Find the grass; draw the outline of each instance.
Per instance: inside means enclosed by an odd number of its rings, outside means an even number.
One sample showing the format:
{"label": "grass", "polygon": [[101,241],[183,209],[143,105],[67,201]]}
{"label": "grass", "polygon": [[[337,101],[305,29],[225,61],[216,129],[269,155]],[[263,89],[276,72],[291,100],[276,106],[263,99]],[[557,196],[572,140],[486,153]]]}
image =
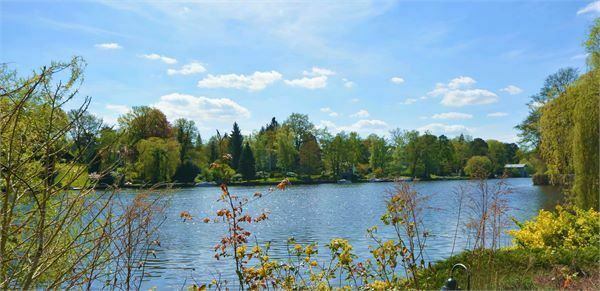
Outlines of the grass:
{"label": "grass", "polygon": [[[440,289],[449,276],[449,271],[455,263],[463,263],[468,267],[471,273],[471,288],[476,290],[487,289],[518,289],[522,290],[541,289],[561,289],[565,288],[586,289],[600,289],[600,283],[598,282],[600,266],[600,249],[596,246],[572,250],[563,250],[551,252],[540,250],[539,251],[510,248],[501,249],[496,251],[486,250],[468,251],[438,262],[423,271],[420,275],[421,289]],[[466,288],[466,277],[461,271],[457,271],[456,278],[462,288]]]}

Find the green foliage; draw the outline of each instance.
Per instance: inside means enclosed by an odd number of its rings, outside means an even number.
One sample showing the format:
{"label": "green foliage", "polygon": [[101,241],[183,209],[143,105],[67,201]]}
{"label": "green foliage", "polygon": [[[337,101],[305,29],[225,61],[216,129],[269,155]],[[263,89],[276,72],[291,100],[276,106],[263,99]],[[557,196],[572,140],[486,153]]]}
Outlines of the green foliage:
{"label": "green foliage", "polygon": [[475,138],[470,144],[470,152],[471,156],[486,156],[488,153],[488,145],[483,139],[479,138]]}
{"label": "green foliage", "polygon": [[543,173],[535,173],[532,177],[532,181],[534,185],[549,185],[550,183],[550,179],[548,175]]}
{"label": "green foliage", "polygon": [[508,231],[514,238],[515,247],[529,249],[542,249],[550,251],[563,248],[572,250],[589,247],[596,247],[600,253],[600,213],[591,209],[587,210],[583,210],[576,207],[568,208],[557,206],[555,213],[541,209],[537,217],[518,225],[521,229]]}
{"label": "green foliage", "polygon": [[528,104],[530,112],[527,118],[520,124],[514,127],[519,130],[520,144],[525,148],[535,151],[538,149],[540,142],[540,119],[542,114],[540,110],[544,105],[556,98],[566,91],[570,84],[576,81],[578,77],[578,73],[576,69],[572,68],[562,68],[555,73],[548,76],[545,81],[543,86],[538,94],[531,96],[531,100]]}
{"label": "green foliage", "polygon": [[242,151],[241,156],[239,161],[239,165],[238,172],[242,175],[245,180],[250,180],[254,179],[256,175],[255,160],[250,144],[246,143]]}
{"label": "green foliage", "polygon": [[137,106],[132,108],[132,110],[119,118],[118,120],[120,128],[126,133],[128,143],[131,145],[135,145],[139,140],[146,139],[153,137],[164,138],[172,137],[172,131],[171,126],[164,114],[158,109],[146,106]]}
{"label": "green foliage", "polygon": [[[485,250],[465,251],[455,256],[439,261],[422,271],[419,275],[424,290],[438,290],[449,276],[449,271],[454,264],[461,263],[468,266],[471,276],[471,290],[530,290],[563,289],[575,277],[583,277],[587,274],[593,274],[598,272],[600,253],[596,248],[584,248],[576,250],[567,250],[563,249],[552,252],[547,252],[543,250],[518,249],[514,248],[503,248],[495,251]],[[465,272],[457,272],[455,278],[459,283],[459,287],[466,288],[467,279]]]}
{"label": "green foliage", "polygon": [[488,177],[493,169],[493,165],[489,158],[485,156],[473,156],[468,160],[466,165],[464,169],[467,174],[472,177],[483,178]]}
{"label": "green foliage", "polygon": [[294,143],[294,133],[286,127],[281,127],[277,132],[276,137],[277,141],[275,146],[277,155],[277,166],[286,171],[292,170],[296,160],[297,152]]}
{"label": "green foliage", "polygon": [[592,69],[596,69],[600,67],[600,18],[596,18],[590,30],[588,38],[584,44],[588,53],[589,53],[588,62]]}
{"label": "green foliage", "polygon": [[229,147],[229,152],[232,156],[230,162],[230,166],[236,170],[239,166],[240,158],[242,154],[243,146],[243,137],[238,125],[235,121],[233,127],[230,138]]}
{"label": "green foliage", "polygon": [[140,140],[137,145],[137,149],[139,153],[139,158],[137,165],[139,176],[146,181],[154,183],[166,181],[170,181],[176,170],[179,163],[179,155],[180,147],[176,140],[168,139],[164,139],[156,137],[150,137],[152,138]]}
{"label": "green foliage", "polygon": [[[576,198],[575,203],[581,207],[593,207],[598,211],[600,187],[600,157],[599,152],[600,147],[599,134],[600,114],[599,110],[600,102],[600,66],[596,66],[596,70],[589,73],[583,76],[577,85],[576,101],[573,120],[574,124],[573,131],[573,164],[575,179],[572,191]],[[596,25],[600,27],[600,23],[598,20]]]}
{"label": "green foliage", "polygon": [[582,76],[579,80],[566,90],[563,95],[551,101],[543,107],[540,121],[541,141],[540,151],[548,166],[548,173],[553,184],[562,185],[569,189],[578,206],[586,208],[591,207],[598,208],[599,174],[599,121],[600,85],[600,69],[595,69]]}
{"label": "green foliage", "polygon": [[178,165],[172,179],[174,182],[183,183],[193,183],[196,177],[200,174],[201,170],[197,165],[190,161],[185,161]]}
{"label": "green foliage", "polygon": [[283,124],[284,126],[289,128],[291,133],[293,134],[294,146],[296,150],[299,150],[301,144],[307,135],[311,134],[315,134],[315,129],[313,124],[309,120],[308,115],[304,114],[296,113],[292,113],[288,118]]}
{"label": "green foliage", "polygon": [[299,161],[300,171],[304,174],[308,174],[310,175],[320,173],[323,165],[322,164],[321,150],[319,144],[314,136],[310,135],[305,140],[300,147],[299,154]]}
{"label": "green foliage", "polygon": [[196,127],[194,121],[181,118],[175,121],[173,128],[175,138],[180,145],[180,162],[183,163],[187,160],[191,159],[194,143],[200,136],[199,135]]}

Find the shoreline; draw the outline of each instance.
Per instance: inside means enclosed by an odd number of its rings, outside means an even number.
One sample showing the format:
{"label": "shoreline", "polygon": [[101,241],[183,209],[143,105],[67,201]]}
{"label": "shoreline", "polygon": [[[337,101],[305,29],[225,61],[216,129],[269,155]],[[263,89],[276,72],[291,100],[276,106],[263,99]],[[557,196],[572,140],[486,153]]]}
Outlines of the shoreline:
{"label": "shoreline", "polygon": [[[330,184],[351,184],[374,183],[388,183],[398,181],[413,182],[411,181],[421,182],[463,180],[469,180],[469,177],[465,176],[447,176],[445,177],[434,177],[426,180],[403,177],[395,179],[385,179],[371,180],[361,179],[353,181],[349,183],[341,183],[336,180],[314,180],[310,181],[306,180],[289,179],[292,185],[307,185]],[[117,189],[145,189],[154,188],[159,189],[172,188],[176,189],[189,188],[220,187],[219,183],[210,184],[186,183],[164,183],[160,185],[142,184],[121,185]],[[229,187],[244,186],[277,186],[282,181],[243,181],[241,182],[231,182],[227,184]],[[92,188],[96,190],[104,190],[115,187],[111,185],[97,185]],[[531,179],[531,177],[509,177],[512,178],[527,178]],[[74,187],[70,190],[80,190],[81,188]],[[491,179],[499,179],[497,178],[488,178]]]}

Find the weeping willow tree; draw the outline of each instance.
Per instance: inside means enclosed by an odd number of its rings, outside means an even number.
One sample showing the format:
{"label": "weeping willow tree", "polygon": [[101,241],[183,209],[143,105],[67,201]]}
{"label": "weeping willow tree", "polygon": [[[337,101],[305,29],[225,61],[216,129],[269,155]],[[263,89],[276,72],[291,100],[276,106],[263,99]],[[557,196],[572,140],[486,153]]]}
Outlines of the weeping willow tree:
{"label": "weeping willow tree", "polygon": [[541,152],[548,165],[548,173],[553,184],[560,185],[566,188],[576,204],[581,207],[599,209],[599,158],[599,130],[600,82],[600,65],[598,57],[600,53],[600,19],[597,19],[591,30],[589,40],[585,43],[589,54],[588,61],[589,71],[584,74],[557,98],[551,101],[543,107],[540,121],[541,143]]}

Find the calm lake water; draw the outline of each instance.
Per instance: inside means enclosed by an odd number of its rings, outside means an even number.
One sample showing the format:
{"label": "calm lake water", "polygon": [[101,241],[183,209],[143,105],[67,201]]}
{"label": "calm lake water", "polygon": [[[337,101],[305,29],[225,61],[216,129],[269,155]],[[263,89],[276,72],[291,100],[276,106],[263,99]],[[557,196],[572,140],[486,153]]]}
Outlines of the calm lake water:
{"label": "calm lake water", "polygon": [[[360,261],[371,257],[368,248],[373,242],[366,235],[366,229],[374,225],[379,225],[379,234],[383,237],[391,236],[391,229],[382,226],[379,219],[385,210],[386,191],[393,188],[393,183],[359,183],[351,184],[293,185],[285,191],[276,191],[248,206],[247,212],[254,215],[264,208],[270,211],[269,220],[248,227],[260,242],[272,241],[271,258],[287,257],[286,242],[289,237],[293,237],[301,244],[318,242],[321,258],[328,257],[324,246],[333,238],[344,238],[349,240]],[[224,233],[225,224],[204,224],[202,218],[213,215],[224,206],[216,201],[221,191],[215,187],[174,190],[170,196],[171,201],[167,210],[167,219],[161,229],[160,237],[162,246],[157,252],[157,259],[153,258],[147,265],[148,274],[142,288],[175,289],[195,282],[206,283],[221,274],[221,278],[235,283],[234,267],[227,261],[218,261],[214,259],[213,247]],[[430,196],[427,203],[432,208],[424,211],[424,221],[431,234],[427,244],[426,259],[433,261],[448,257],[451,253],[457,214],[457,203],[451,191],[458,185],[467,181],[416,182],[418,192]],[[531,218],[541,209],[552,209],[561,197],[555,188],[533,186],[530,178],[515,178],[507,180],[514,192],[508,196],[510,215],[520,220]],[[268,186],[254,187],[231,187],[230,192],[235,195],[251,195],[257,191],[267,193]],[[467,247],[466,234],[460,230],[456,250]],[[192,222],[183,223],[179,216],[181,211],[189,211],[194,217]],[[504,244],[510,244],[510,238],[504,237]],[[124,194],[133,196],[136,192],[124,192]]]}

